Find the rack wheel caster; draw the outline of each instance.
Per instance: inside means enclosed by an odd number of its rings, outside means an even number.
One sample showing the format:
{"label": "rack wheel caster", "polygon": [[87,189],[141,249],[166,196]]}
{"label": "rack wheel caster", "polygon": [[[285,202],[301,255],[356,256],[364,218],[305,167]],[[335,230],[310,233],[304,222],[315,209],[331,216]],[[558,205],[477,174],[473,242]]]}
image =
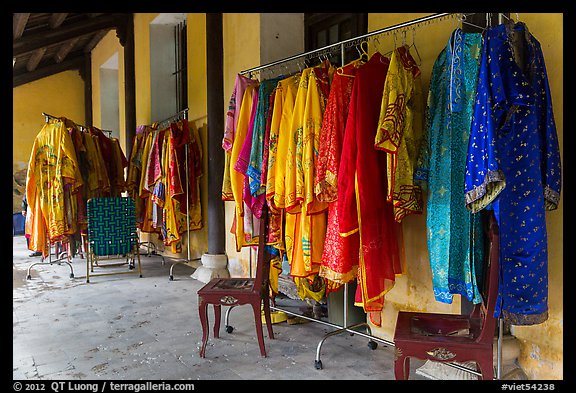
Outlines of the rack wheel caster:
{"label": "rack wheel caster", "polygon": [[225,328],[227,333],[229,333],[229,334],[233,332],[234,328],[231,326],[227,325]]}
{"label": "rack wheel caster", "polygon": [[174,279],[173,275],[170,275],[169,278],[170,281],[173,281]]}
{"label": "rack wheel caster", "polygon": [[319,370],[323,368],[322,365],[322,364],[321,360],[315,360],[315,365],[314,363],[315,369]]}
{"label": "rack wheel caster", "polygon": [[70,273],[70,277],[71,279],[74,278],[74,274],[72,273]]}
{"label": "rack wheel caster", "polygon": [[368,348],[372,349],[370,350],[374,350],[376,349],[378,344],[377,343],[377,342],[370,340],[368,343]]}
{"label": "rack wheel caster", "polygon": [[31,280],[31,275],[27,275],[26,279],[29,280]]}

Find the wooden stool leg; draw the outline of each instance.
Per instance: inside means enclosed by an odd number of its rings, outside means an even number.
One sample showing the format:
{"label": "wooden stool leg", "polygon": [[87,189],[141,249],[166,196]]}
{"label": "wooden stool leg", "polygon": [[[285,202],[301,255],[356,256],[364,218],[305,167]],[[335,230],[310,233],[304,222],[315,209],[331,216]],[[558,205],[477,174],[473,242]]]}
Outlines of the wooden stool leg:
{"label": "wooden stool leg", "polygon": [[214,324],[214,336],[215,338],[219,338],[220,325],[221,319],[221,305],[219,304],[215,304],[213,305],[214,311],[214,315],[215,319]]}
{"label": "wooden stool leg", "polygon": [[394,364],[395,378],[397,380],[408,380],[409,378],[410,366],[410,357],[401,356],[396,359],[395,360]]}
{"label": "wooden stool leg", "polygon": [[490,358],[486,357],[482,357],[476,361],[482,375],[482,379],[485,380],[493,380],[494,378],[494,372],[493,359],[491,356]]}
{"label": "wooden stool leg", "polygon": [[265,317],[268,333],[268,335],[270,339],[274,339],[274,335],[272,326],[270,310],[270,306],[269,299],[264,299],[264,301],[263,305]]}
{"label": "wooden stool leg", "polygon": [[261,354],[262,357],[267,357],[266,353],[264,341],[262,324],[261,311],[261,307],[260,302],[254,303],[252,305],[254,313],[256,329],[257,336]]}
{"label": "wooden stool leg", "polygon": [[208,303],[200,300],[199,303],[199,315],[201,323],[203,335],[202,336],[202,344],[200,350],[200,357],[203,358],[205,357],[205,350],[208,339],[209,330],[207,313]]}

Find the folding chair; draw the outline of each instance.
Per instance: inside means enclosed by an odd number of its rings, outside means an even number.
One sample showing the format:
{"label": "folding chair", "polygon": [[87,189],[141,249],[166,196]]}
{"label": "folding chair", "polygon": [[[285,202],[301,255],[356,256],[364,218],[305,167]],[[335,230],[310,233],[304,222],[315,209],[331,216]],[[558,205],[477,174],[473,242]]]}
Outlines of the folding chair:
{"label": "folding chair", "polygon": [[[87,236],[87,265],[86,282],[89,282],[90,276],[97,276],[133,273],[138,273],[142,277],[136,221],[134,200],[130,197],[101,197],[90,199],[87,204],[88,223]],[[112,272],[100,273],[94,273],[94,267],[107,268],[120,266],[128,264],[128,271],[116,269]],[[125,261],[115,263],[111,262],[104,263],[103,257],[108,257],[107,261],[126,258]],[[135,258],[138,262],[138,269],[135,271]]]}

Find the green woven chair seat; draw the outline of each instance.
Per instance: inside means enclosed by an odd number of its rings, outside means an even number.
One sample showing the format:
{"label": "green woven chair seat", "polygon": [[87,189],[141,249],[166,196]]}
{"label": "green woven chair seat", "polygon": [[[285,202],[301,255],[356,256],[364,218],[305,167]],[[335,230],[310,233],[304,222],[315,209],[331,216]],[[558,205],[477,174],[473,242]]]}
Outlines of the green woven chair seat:
{"label": "green woven chair seat", "polygon": [[92,198],[87,202],[88,224],[88,243],[93,253],[98,256],[122,255],[131,253],[138,241],[135,213],[135,205],[134,200],[130,197],[102,197],[98,198]]}

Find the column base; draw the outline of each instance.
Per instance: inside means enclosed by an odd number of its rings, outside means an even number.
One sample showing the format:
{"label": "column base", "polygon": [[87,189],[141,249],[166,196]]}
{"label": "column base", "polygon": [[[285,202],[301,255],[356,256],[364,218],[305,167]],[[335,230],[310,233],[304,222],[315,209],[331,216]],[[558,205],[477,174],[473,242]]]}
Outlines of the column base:
{"label": "column base", "polygon": [[227,268],[228,260],[226,254],[202,254],[201,261],[202,265],[197,268],[191,276],[193,278],[197,280],[202,282],[207,283],[214,278],[229,278],[230,274]]}

